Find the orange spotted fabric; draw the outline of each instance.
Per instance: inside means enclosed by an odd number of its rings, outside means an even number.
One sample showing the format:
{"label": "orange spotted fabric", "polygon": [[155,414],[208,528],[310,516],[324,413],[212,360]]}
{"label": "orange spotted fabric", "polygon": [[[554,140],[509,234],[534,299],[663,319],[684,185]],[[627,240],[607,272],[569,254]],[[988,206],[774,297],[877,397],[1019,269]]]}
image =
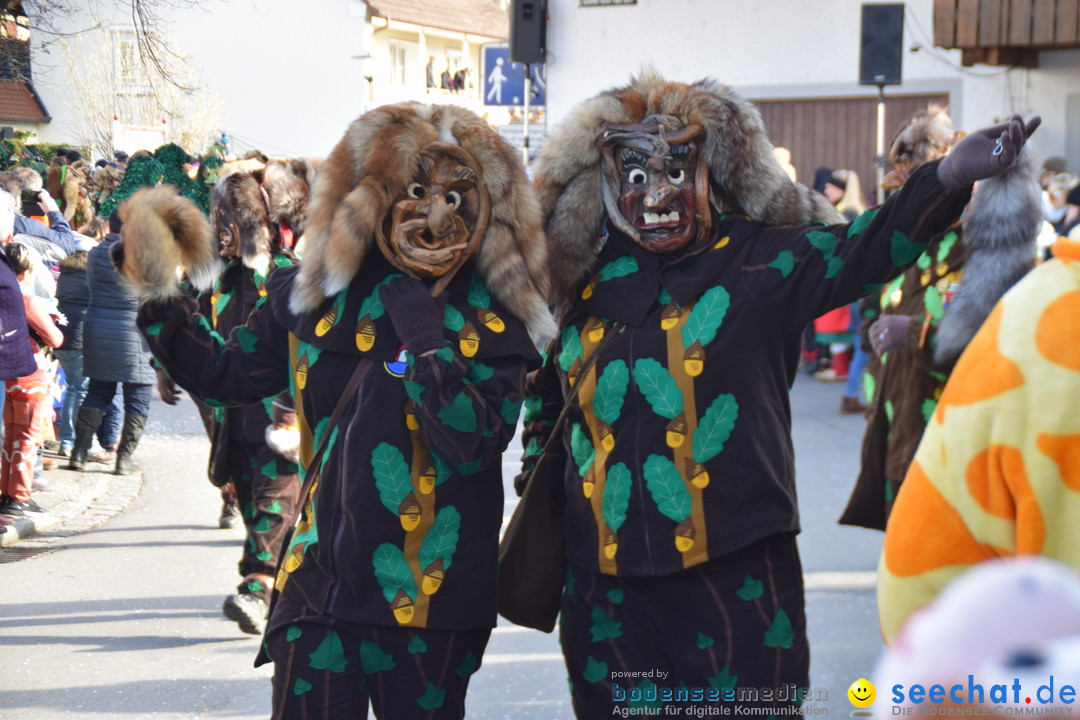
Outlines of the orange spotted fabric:
{"label": "orange spotted fabric", "polygon": [[903,484],[888,523],[878,575],[878,606],[883,636],[891,645],[907,616],[932,600],[946,584],[974,564],[998,556],[1028,554],[1049,556],[1080,568],[1080,353],[1080,242],[1061,240],[1054,248],[1056,259],[1039,266],[1002,298],[960,359],[945,388]]}

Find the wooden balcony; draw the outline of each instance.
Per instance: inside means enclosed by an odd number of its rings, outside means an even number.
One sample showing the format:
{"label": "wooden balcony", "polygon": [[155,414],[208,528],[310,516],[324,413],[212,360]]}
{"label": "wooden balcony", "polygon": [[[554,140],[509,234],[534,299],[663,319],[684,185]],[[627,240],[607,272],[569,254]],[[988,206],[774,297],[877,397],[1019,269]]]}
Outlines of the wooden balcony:
{"label": "wooden balcony", "polygon": [[1038,67],[1039,51],[1046,50],[1080,49],[1080,0],[934,0],[934,42],[937,47],[962,50],[962,65],[969,66],[977,63],[1002,66]]}

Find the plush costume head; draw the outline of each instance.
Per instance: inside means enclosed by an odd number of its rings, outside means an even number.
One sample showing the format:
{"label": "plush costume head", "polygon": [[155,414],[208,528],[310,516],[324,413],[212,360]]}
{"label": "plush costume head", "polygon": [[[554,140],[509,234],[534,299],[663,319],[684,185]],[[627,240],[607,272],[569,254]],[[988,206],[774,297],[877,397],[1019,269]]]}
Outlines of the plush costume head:
{"label": "plush costume head", "polygon": [[304,258],[290,303],[294,313],[310,312],[348,285],[373,246],[403,273],[430,281],[437,292],[471,256],[493,295],[527,326],[535,339],[555,332],[545,301],[547,291],[546,256],[539,210],[515,151],[481,119],[460,107],[405,103],[380,107],[356,120],[320,168],[313,188],[304,245]]}
{"label": "plush costume head", "polygon": [[689,84],[670,82],[648,69],[625,86],[611,89],[579,105],[550,137],[538,156],[535,184],[546,223],[551,266],[552,304],[560,303],[593,263],[607,218],[640,245],[653,252],[670,252],[708,240],[714,211],[743,213],[768,224],[843,222],[829,202],[802,185],[793,182],[775,157],[757,109],[729,88],[709,79]]}

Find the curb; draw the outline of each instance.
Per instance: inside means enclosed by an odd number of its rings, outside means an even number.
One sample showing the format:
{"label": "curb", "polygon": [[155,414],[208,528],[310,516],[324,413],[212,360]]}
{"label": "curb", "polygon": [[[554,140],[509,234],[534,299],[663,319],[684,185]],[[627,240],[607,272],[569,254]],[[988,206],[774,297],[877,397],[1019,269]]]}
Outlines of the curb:
{"label": "curb", "polygon": [[5,524],[6,532],[0,533],[0,547],[6,548],[48,532],[56,536],[53,540],[96,527],[119,513],[138,495],[143,483],[143,471],[128,475],[116,475],[110,472],[55,470],[48,472],[48,478],[54,487],[52,491],[35,493],[35,497],[45,508],[47,512],[27,517],[13,517],[13,522]]}

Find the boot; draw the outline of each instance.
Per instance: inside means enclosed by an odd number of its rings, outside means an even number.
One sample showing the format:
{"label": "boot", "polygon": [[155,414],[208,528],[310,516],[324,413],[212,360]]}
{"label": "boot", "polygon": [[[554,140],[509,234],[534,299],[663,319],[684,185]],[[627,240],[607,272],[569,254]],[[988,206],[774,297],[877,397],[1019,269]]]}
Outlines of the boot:
{"label": "boot", "polygon": [[75,439],[67,468],[74,470],[83,470],[87,461],[87,457],[93,441],[94,435],[104,418],[106,411],[101,409],[88,407],[83,405],[79,410],[75,426]]}
{"label": "boot", "polygon": [[120,440],[117,451],[115,474],[120,475],[127,475],[135,473],[139,468],[132,462],[132,457],[149,417],[125,414]]}

